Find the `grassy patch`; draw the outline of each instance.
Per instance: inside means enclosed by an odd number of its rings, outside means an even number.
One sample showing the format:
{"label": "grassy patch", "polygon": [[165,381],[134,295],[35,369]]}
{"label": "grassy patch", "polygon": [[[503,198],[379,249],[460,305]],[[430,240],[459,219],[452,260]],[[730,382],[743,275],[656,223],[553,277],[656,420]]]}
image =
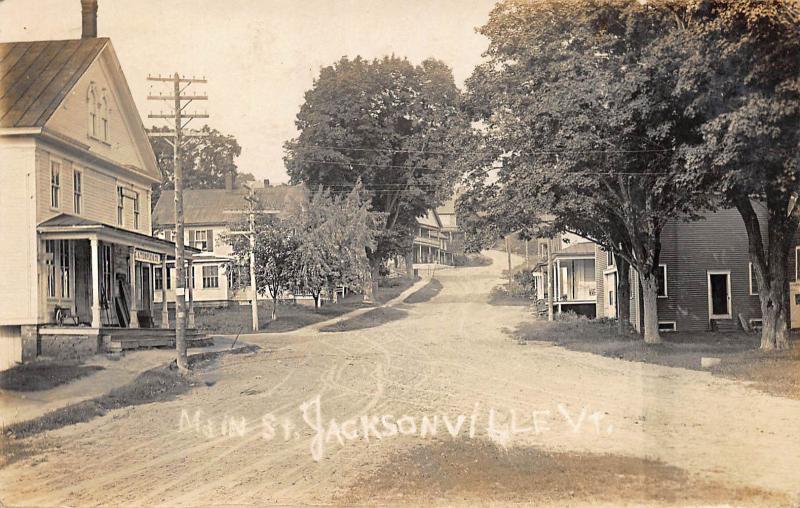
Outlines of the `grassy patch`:
{"label": "grassy patch", "polygon": [[[394,278],[392,279],[383,279],[377,290],[375,304],[364,304],[362,294],[353,293],[333,304],[326,304],[318,309],[304,303],[280,302],[277,311],[277,318],[274,322],[270,320],[272,309],[272,301],[259,301],[259,333],[279,333],[291,331],[336,317],[356,309],[382,304],[398,296],[417,281],[403,278]],[[195,321],[197,329],[210,334],[243,334],[252,333],[252,318],[250,304],[244,305],[234,304],[227,307],[195,307]]]}
{"label": "grassy patch", "polygon": [[7,370],[0,372],[0,389],[29,392],[47,390],[92,374],[105,368],[100,366],[90,365],[82,365],[77,362],[46,362],[45,361],[19,365]]}
{"label": "grassy patch", "polygon": [[373,328],[395,320],[401,319],[407,315],[407,312],[393,307],[382,307],[374,309],[355,317],[330,325],[324,327],[319,330],[322,332],[342,332]]}
{"label": "grassy patch", "polygon": [[535,304],[534,300],[528,297],[520,296],[510,293],[505,285],[495,286],[490,293],[488,302],[490,305],[501,306],[531,306]]}
{"label": "grassy patch", "polygon": [[441,282],[434,278],[422,288],[416,291],[404,299],[402,303],[413,304],[427,302],[436,296],[443,288]]}
{"label": "grassy patch", "polygon": [[592,353],[614,358],[696,370],[701,370],[701,357],[716,357],[721,359],[721,365],[708,370],[716,375],[755,383],[757,387],[771,394],[800,399],[800,343],[793,341],[791,350],[778,352],[763,352],[759,350],[759,339],[757,335],[740,332],[733,333],[699,332],[662,333],[663,344],[646,345],[639,335],[633,332],[620,334],[615,322],[607,320],[592,320],[573,316],[553,322],[541,321],[529,322],[519,325],[513,335],[519,340],[535,340],[553,342],[568,349]]}
{"label": "grassy patch", "polygon": [[453,502],[484,505],[492,503],[554,503],[566,506],[572,503],[640,503],[649,506],[662,501],[684,505],[732,503],[737,506],[791,506],[791,501],[782,495],[753,488],[734,487],[697,478],[678,468],[653,460],[625,456],[555,452],[532,447],[513,447],[505,451],[488,442],[477,440],[458,440],[419,445],[396,454],[376,469],[358,478],[337,501],[346,504],[384,504],[425,505]]}

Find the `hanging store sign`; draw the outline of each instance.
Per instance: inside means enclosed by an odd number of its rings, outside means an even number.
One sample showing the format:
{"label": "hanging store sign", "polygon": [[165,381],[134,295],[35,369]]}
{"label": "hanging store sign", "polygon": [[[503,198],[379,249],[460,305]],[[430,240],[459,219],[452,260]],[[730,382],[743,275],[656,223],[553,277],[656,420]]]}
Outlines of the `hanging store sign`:
{"label": "hanging store sign", "polygon": [[135,260],[138,261],[153,264],[161,264],[161,258],[160,254],[148,251],[136,249],[134,256]]}

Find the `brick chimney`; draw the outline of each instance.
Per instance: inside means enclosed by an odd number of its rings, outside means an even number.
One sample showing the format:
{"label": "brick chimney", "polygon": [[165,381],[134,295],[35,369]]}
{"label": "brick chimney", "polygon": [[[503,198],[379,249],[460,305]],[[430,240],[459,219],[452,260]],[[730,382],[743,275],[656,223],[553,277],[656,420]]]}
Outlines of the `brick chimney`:
{"label": "brick chimney", "polygon": [[82,38],[97,38],[97,16],[98,4],[97,0],[81,0],[82,26]]}

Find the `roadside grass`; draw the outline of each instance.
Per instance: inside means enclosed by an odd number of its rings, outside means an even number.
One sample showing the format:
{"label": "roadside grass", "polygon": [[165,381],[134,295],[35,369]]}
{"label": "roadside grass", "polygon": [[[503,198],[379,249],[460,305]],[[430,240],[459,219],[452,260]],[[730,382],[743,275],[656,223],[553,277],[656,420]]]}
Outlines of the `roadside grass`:
{"label": "roadside grass", "polygon": [[[763,352],[759,350],[759,335],[742,332],[727,333],[711,332],[690,333],[686,332],[662,333],[663,344],[646,345],[639,335],[634,332],[619,334],[615,320],[593,320],[571,316],[552,322],[538,320],[520,324],[511,336],[521,341],[541,341],[552,342],[567,349],[591,353],[619,359],[697,370],[707,370],[715,375],[752,383],[758,388],[768,393],[800,400],[800,341],[794,339],[790,350],[777,352]],[[720,365],[707,369],[701,368],[701,357],[714,357],[722,359]]]}
{"label": "roadside grass", "polygon": [[[49,448],[58,447],[57,441],[47,436],[47,432],[75,424],[89,421],[116,409],[156,402],[171,400],[199,385],[200,381],[181,375],[173,363],[168,366],[164,366],[145,371],[128,384],[95,398],[66,406],[33,419],[12,424],[3,428],[0,437],[0,468]],[[216,356],[190,357],[190,366],[196,371],[200,371],[214,361]],[[46,437],[42,440],[25,439],[44,433]]]}
{"label": "roadside grass", "polygon": [[503,449],[488,441],[460,439],[451,441],[435,441],[403,449],[369,472],[356,478],[335,501],[349,505],[372,504],[437,505],[456,503],[460,506],[474,503],[485,506],[510,503],[570,505],[576,503],[609,503],[627,506],[635,502],[645,506],[681,505],[770,506],[793,506],[788,496],[755,488],[733,486],[697,477],[682,469],[651,459],[617,455],[551,451],[535,447],[517,446]]}
{"label": "roadside grass", "polygon": [[19,365],[7,370],[0,372],[0,389],[27,392],[47,390],[76,380],[104,369],[102,366],[90,365],[84,365],[77,361],[38,361],[32,363]]}
{"label": "roadside grass", "polygon": [[411,304],[422,303],[430,300],[436,296],[443,288],[441,282],[437,279],[434,278],[422,288],[416,291],[404,299],[402,303]]}
{"label": "roadside grass", "polygon": [[[396,297],[416,282],[402,277],[385,281],[378,289],[376,295],[377,304],[364,304],[362,294],[353,293],[333,304],[326,304],[316,310],[313,305],[294,303],[278,303],[277,318],[274,322],[270,320],[272,309],[272,301],[263,301],[259,303],[259,333],[281,333],[291,331],[336,317],[356,309],[379,305]],[[251,325],[252,321],[250,304],[242,305],[235,304],[227,307],[195,307],[195,322],[197,329],[205,333],[231,335],[252,333]]]}
{"label": "roadside grass", "polygon": [[320,328],[320,332],[331,333],[353,331],[377,327],[389,322],[401,319],[409,314],[405,311],[394,307],[383,307],[376,308],[358,316],[330,325]]}
{"label": "roadside grass", "polygon": [[490,291],[488,304],[496,306],[531,306],[535,305],[535,301],[529,297],[514,294],[508,290],[507,284],[496,286]]}

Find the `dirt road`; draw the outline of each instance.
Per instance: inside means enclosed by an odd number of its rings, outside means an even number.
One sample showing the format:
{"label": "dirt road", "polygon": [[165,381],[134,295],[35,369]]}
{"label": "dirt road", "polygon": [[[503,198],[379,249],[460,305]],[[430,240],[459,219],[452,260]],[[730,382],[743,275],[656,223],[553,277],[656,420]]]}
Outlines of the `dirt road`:
{"label": "dirt road", "polygon": [[[444,289],[430,301],[400,306],[379,326],[349,332],[252,336],[246,340],[262,345],[260,353],[226,356],[201,375],[206,384],[177,400],[125,409],[37,438],[50,448],[0,471],[0,500],[7,505],[158,505],[183,506],[291,504],[319,504],[383,500],[416,505],[427,496],[446,503],[507,502],[530,500],[526,485],[540,472],[546,490],[564,480],[566,494],[534,497],[546,504],[561,505],[565,495],[576,496],[569,506],[650,502],[662,496],[646,491],[663,487],[641,477],[650,470],[675,484],[663,505],[729,501],[769,505],[779,500],[758,495],[800,496],[800,402],[766,395],[746,386],[698,372],[614,360],[540,344],[519,345],[503,331],[530,317],[524,307],[488,305],[488,292],[498,281],[503,257],[498,252],[493,266],[447,270],[436,275]],[[633,492],[629,497],[592,496],[585,478],[609,470],[605,485]],[[520,473],[514,485],[503,485],[502,466]],[[681,497],[680,491],[694,489],[699,497]],[[438,492],[424,492],[432,484]]]}

